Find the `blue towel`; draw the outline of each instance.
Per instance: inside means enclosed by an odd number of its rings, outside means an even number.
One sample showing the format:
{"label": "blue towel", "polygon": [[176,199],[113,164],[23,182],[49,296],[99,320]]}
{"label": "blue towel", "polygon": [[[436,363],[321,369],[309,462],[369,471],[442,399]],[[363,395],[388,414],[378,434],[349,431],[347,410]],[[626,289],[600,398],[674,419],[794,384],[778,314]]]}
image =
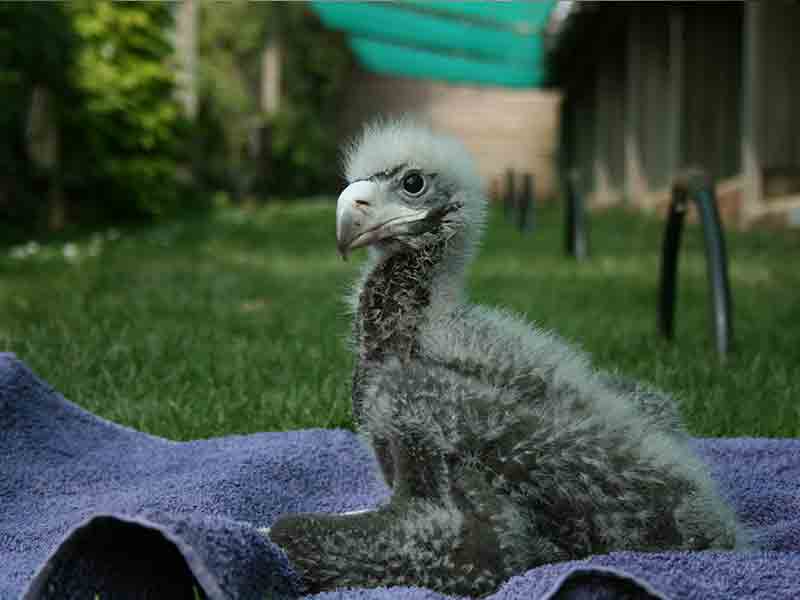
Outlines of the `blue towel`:
{"label": "blue towel", "polygon": [[[283,553],[258,528],[268,527],[280,514],[305,511],[342,512],[376,507],[388,499],[388,491],[379,480],[373,458],[351,432],[322,430],[270,433],[181,443],[171,442],[107,422],[72,405],[10,355],[0,353],[0,600],[21,598],[188,598],[277,600],[297,597],[297,581]],[[645,598],[762,599],[800,598],[800,440],[730,439],[695,441],[721,487],[752,532],[759,550],[748,552],[708,552],[616,553],[539,567],[506,582],[491,600]],[[443,596],[417,587],[365,590],[343,590],[319,595],[320,600],[441,600]]]}

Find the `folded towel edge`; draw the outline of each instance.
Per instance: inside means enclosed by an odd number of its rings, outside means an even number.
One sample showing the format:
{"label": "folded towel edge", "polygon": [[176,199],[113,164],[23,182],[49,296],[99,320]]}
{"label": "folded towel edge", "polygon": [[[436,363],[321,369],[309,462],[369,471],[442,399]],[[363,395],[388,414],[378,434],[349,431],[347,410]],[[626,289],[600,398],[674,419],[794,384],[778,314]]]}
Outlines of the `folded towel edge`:
{"label": "folded towel edge", "polygon": [[208,600],[230,600],[229,596],[222,590],[203,559],[197,554],[193,548],[166,526],[136,515],[126,515],[115,513],[95,513],[68,531],[56,545],[44,561],[32,579],[22,596],[22,600],[35,600],[41,597],[54,568],[56,559],[60,554],[69,550],[69,546],[89,530],[100,525],[105,521],[110,521],[138,526],[154,532],[160,535],[170,544],[176,548],[186,563],[187,567],[204,591]]}

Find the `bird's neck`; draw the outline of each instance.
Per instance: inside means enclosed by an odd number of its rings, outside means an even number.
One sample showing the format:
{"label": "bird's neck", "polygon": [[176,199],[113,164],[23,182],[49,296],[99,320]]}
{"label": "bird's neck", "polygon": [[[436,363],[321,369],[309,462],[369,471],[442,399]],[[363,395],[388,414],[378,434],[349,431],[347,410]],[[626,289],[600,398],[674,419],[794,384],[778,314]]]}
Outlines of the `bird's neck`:
{"label": "bird's neck", "polygon": [[415,355],[418,349],[418,336],[419,328],[433,304],[441,301],[437,285],[445,278],[442,266],[447,250],[447,243],[442,242],[419,249],[404,250],[378,260],[367,275],[359,296],[355,324],[355,332],[362,360],[378,360],[389,355],[403,359]]}

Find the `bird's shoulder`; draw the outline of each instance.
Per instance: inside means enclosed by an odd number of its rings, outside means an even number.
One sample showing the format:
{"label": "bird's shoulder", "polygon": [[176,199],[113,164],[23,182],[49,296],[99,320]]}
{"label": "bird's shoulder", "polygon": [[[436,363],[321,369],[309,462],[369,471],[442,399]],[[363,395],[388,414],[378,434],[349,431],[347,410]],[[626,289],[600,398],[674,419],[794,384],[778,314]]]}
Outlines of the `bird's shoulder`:
{"label": "bird's shoulder", "polygon": [[476,304],[462,303],[445,312],[429,315],[420,331],[420,348],[424,355],[443,362],[462,361],[475,362],[490,365],[501,371],[513,371],[528,370],[542,374],[551,373],[555,368],[589,369],[587,358],[578,347],[568,344],[553,332],[539,326],[520,315],[505,309]]}
{"label": "bird's shoulder", "polygon": [[588,355],[578,347],[568,343],[553,332],[535,325],[522,316],[506,310],[474,304],[464,304],[447,313],[428,319],[420,332],[420,354],[428,364],[441,364],[473,379],[511,393],[522,392],[522,397],[545,402],[550,407],[560,407],[567,412],[585,412],[605,415],[612,421],[620,422],[638,418],[640,412],[633,401],[631,394],[611,388],[591,363]]}

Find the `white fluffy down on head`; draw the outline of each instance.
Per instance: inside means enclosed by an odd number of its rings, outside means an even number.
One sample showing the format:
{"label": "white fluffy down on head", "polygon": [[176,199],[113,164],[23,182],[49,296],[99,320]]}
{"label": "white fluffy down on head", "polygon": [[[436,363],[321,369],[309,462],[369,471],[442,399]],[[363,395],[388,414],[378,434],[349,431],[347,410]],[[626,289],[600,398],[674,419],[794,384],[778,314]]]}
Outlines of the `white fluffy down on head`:
{"label": "white fluffy down on head", "polygon": [[410,118],[392,120],[377,121],[367,125],[362,132],[345,150],[345,175],[349,182],[364,179],[402,164],[431,171],[444,173],[457,182],[463,189],[478,192],[482,191],[482,183],[473,159],[461,142],[450,136],[433,131],[428,127]]}
{"label": "white fluffy down on head", "polygon": [[483,190],[483,185],[475,161],[460,141],[453,137],[437,132],[408,116],[400,119],[376,121],[365,126],[363,132],[345,150],[344,163],[346,179],[351,183],[402,165],[440,174],[456,185],[455,196],[463,202],[461,214],[467,226],[462,233],[465,244],[462,257],[464,265],[471,258],[482,232],[485,221],[487,203]]}

